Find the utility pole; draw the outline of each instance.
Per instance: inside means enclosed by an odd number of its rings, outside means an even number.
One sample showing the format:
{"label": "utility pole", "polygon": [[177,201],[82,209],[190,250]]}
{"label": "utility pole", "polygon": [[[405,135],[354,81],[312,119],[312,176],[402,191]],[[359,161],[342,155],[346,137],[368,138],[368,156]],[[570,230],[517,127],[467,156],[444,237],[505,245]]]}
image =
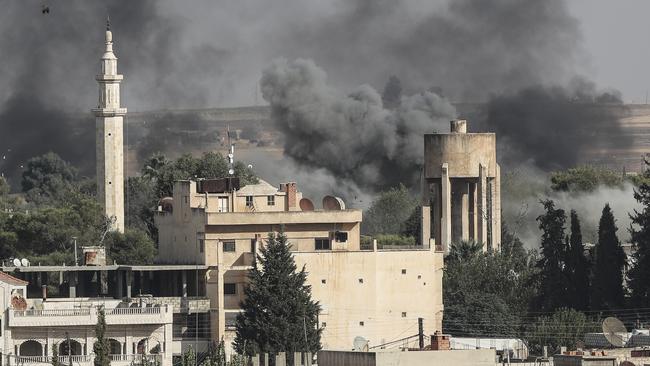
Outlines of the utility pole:
{"label": "utility pole", "polygon": [[419,349],[422,350],[424,349],[424,337],[423,322],[423,318],[419,317],[418,320],[418,333]]}
{"label": "utility pole", "polygon": [[74,252],[75,262],[75,266],[78,266],[78,262],[77,245],[77,237],[72,237],[72,238],[74,242]]}

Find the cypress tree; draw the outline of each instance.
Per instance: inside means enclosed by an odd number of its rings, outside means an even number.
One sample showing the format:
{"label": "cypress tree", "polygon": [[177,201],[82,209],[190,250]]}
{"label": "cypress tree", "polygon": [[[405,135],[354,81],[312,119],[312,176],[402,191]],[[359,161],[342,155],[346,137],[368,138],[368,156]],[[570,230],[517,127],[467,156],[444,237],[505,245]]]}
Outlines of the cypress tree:
{"label": "cypress tree", "polygon": [[583,311],[588,309],[589,301],[589,264],[587,259],[584,254],[584,248],[581,231],[580,220],[575,210],[571,210],[570,217],[570,236],[568,237],[566,269],[569,279],[568,283],[570,300],[570,306],[575,309]]}
{"label": "cypress tree", "polygon": [[609,205],[610,204],[606,204],[603,210],[598,229],[598,242],[595,249],[595,262],[592,286],[592,309],[601,310],[608,310],[621,308],[624,301],[623,278],[623,268],[626,262],[624,253],[616,234],[617,229],[614,216]]}
{"label": "cypress tree", "polygon": [[248,276],[249,284],[245,290],[245,298],[241,305],[242,311],[236,319],[236,336],[234,344],[236,351],[241,354],[268,353],[309,351],[315,354],[320,348],[321,329],[317,329],[317,317],[321,306],[311,299],[311,287],[305,284],[307,274],[304,267],[298,272],[293,256],[290,251],[286,236],[282,233],[276,234],[270,233],[266,245],[261,248],[260,255]]}
{"label": "cypress tree", "polygon": [[[636,306],[643,307],[650,307],[650,182],[650,170],[646,170],[644,174],[644,182],[635,190],[634,195],[635,199],[642,205],[642,211],[634,210],[634,215],[631,215],[632,222],[636,227],[632,226],[630,230],[631,234],[631,242],[633,243],[635,250],[633,257],[634,265],[630,270],[628,274],[628,286],[630,290],[632,301]],[[646,165],[650,165],[650,162],[646,161]]]}
{"label": "cypress tree", "polygon": [[565,305],[567,292],[566,289],[567,279],[564,270],[564,259],[566,254],[564,236],[566,216],[564,210],[555,208],[554,202],[550,200],[541,201],[546,212],[538,217],[539,227],[542,231],[541,246],[541,257],[538,262],[540,289],[537,301],[541,310],[547,312],[551,312]]}
{"label": "cypress tree", "polygon": [[93,346],[93,350],[95,355],[94,360],[94,366],[110,366],[109,349],[109,343],[105,336],[106,328],[105,313],[103,307],[99,307],[98,312],[98,318],[97,323],[95,329],[95,334],[96,340]]}
{"label": "cypress tree", "polygon": [[51,362],[52,366],[61,366],[61,364],[59,360],[58,349],[58,343],[56,343],[52,345],[52,353]]}

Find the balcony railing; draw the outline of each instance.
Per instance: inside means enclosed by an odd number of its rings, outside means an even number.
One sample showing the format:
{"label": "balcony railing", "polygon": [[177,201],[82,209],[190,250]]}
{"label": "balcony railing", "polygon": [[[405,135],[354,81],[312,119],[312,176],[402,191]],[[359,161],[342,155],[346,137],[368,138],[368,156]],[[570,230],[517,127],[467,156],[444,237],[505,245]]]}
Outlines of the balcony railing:
{"label": "balcony railing", "polygon": [[154,314],[161,314],[161,307],[157,306],[153,307],[149,307],[121,308],[117,308],[111,309],[108,313],[108,315],[131,315]]}
{"label": "balcony railing", "polygon": [[90,308],[78,308],[76,309],[50,309],[40,310],[36,309],[22,310],[14,310],[14,316],[17,317],[49,317],[72,316],[83,316],[90,315]]}
{"label": "balcony railing", "polygon": [[[72,363],[90,362],[94,359],[92,355],[72,355],[70,356],[65,355],[57,357],[60,364],[68,365],[72,360]],[[21,364],[46,363],[51,363],[53,357],[49,356],[17,356],[16,358],[18,363]]]}
{"label": "balcony railing", "polygon": [[[112,362],[129,362],[127,363],[143,361],[142,360],[145,356],[148,360],[160,362],[162,359],[162,355],[158,354],[143,355],[141,354],[112,354],[108,356]],[[70,355],[72,356],[63,355],[58,357],[59,364],[68,365],[71,360],[73,364],[84,363],[89,363],[93,361],[94,357],[93,355]],[[35,364],[52,363],[52,356],[16,356],[17,364]]]}

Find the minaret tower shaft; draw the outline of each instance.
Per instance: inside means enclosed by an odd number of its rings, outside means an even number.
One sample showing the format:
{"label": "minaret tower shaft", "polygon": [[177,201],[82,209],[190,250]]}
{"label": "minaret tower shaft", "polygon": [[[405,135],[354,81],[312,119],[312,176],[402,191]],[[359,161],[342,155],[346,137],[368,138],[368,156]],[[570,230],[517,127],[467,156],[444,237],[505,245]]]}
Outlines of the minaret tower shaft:
{"label": "minaret tower shaft", "polygon": [[113,52],[112,33],[110,29],[110,23],[107,19],[107,27],[105,35],[105,51],[101,59],[101,73],[96,78],[99,88],[98,108],[92,109],[96,119],[97,198],[104,209],[106,217],[111,220],[111,230],[124,232],[124,197],[123,144],[123,117],[128,109],[120,107],[120,84],[124,76],[117,73],[117,58]]}

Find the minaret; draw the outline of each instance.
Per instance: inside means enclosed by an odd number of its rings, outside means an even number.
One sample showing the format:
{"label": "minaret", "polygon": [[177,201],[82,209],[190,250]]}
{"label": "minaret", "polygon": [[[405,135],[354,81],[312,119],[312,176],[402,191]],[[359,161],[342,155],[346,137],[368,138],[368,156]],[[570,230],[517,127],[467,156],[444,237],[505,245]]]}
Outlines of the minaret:
{"label": "minaret", "polygon": [[112,230],[124,232],[124,183],[123,160],[123,117],[128,109],[120,107],[120,84],[124,76],[117,73],[117,58],[113,52],[112,32],[110,30],[110,23],[107,19],[105,51],[101,59],[101,73],[95,77],[99,85],[99,96],[97,108],[92,110],[96,118],[96,148],[97,170],[97,196],[100,203],[104,208],[105,215],[112,221]]}

